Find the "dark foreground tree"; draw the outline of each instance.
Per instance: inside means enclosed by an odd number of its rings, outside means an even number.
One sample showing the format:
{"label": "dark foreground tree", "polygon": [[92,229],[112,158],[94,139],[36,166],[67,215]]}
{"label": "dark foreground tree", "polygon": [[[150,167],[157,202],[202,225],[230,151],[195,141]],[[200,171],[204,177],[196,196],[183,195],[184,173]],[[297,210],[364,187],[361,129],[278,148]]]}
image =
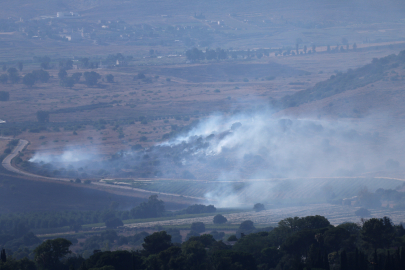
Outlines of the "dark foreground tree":
{"label": "dark foreground tree", "polygon": [[172,246],[171,239],[171,235],[169,235],[164,231],[159,231],[161,232],[156,232],[144,238],[144,242],[142,245],[146,254],[150,255],[157,254],[160,252],[165,250],[171,246]]}
{"label": "dark foreground tree", "polygon": [[61,259],[72,252],[68,249],[72,244],[71,242],[62,238],[58,238],[53,240],[47,240],[38,246],[34,251],[35,260],[38,264],[38,265],[44,269],[54,270],[55,269],[60,269],[61,264],[60,259]]}
{"label": "dark foreground tree", "polygon": [[395,236],[395,231],[393,225],[391,221],[387,216],[383,218],[372,218],[366,221],[363,226],[362,231],[362,236],[363,240],[367,242],[373,246],[373,248],[381,248],[388,247],[394,238]]}

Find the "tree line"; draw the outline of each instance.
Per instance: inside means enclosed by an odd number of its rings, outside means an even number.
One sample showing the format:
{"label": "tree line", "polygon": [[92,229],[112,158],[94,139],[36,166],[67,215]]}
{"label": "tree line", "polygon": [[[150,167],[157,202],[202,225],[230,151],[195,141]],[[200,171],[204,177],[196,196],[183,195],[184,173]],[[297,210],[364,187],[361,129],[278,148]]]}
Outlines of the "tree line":
{"label": "tree line", "polygon": [[[109,208],[102,211],[71,211],[49,212],[16,213],[0,215],[0,235],[8,235],[17,228],[23,227],[27,231],[35,229],[46,229],[59,228],[67,226],[73,227],[79,225],[101,223],[107,223],[115,219],[123,220],[149,218],[155,218],[165,216],[172,216],[188,214],[215,213],[216,209],[212,204],[208,206],[195,204],[190,206],[185,209],[177,211],[166,211],[164,202],[158,199],[158,195],[151,195],[148,200],[127,211],[123,211],[115,210],[120,206],[116,202],[112,202]],[[11,143],[18,143],[18,139]],[[0,245],[4,244],[0,239]],[[118,227],[113,225],[110,227]]]}
{"label": "tree line", "polygon": [[[394,225],[388,217],[365,220],[360,224],[348,222],[334,227],[324,216],[309,216],[301,218],[292,217],[281,220],[275,228],[270,227],[260,230],[255,229],[253,222],[248,220],[241,223],[236,235],[229,237],[228,241],[216,240],[212,234],[205,234],[192,236],[182,243],[177,241],[166,231],[161,231],[150,234],[141,233],[128,237],[119,236],[113,231],[107,231],[98,236],[93,236],[87,239],[83,246],[89,249],[96,248],[85,258],[79,253],[73,253],[70,249],[72,241],[62,238],[46,240],[35,247],[32,251],[31,258],[15,259],[6,252],[2,251],[0,269],[38,269],[95,270],[160,269],[177,270],[181,269],[212,270],[216,269],[231,270],[283,269],[300,270],[306,269],[369,270],[399,270],[405,268],[405,230],[402,225]],[[108,245],[98,249],[102,240],[112,243],[119,243],[124,245],[131,242],[142,245],[135,251],[122,250],[110,251]]]}

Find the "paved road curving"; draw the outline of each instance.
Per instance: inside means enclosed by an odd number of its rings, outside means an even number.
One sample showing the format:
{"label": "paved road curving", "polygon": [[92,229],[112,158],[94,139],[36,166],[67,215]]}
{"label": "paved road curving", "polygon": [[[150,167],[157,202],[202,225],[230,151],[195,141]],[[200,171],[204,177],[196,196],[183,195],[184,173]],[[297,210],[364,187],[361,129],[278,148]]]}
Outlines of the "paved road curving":
{"label": "paved road curving", "polygon": [[[27,172],[15,167],[11,163],[12,159],[16,157],[29,143],[27,140],[20,139],[18,144],[13,150],[2,162],[2,166],[9,171],[22,175],[36,178],[41,179],[56,181],[70,182],[72,179],[60,178],[56,178],[43,176]],[[104,183],[96,182],[91,182],[91,184],[101,187],[105,189],[118,189],[130,191],[134,191],[152,195],[154,194],[172,197],[189,199],[194,200],[206,200],[205,198],[197,197],[168,193],[152,191],[136,188],[125,186],[113,185]],[[0,140],[11,140],[14,138],[6,137],[0,137]]]}

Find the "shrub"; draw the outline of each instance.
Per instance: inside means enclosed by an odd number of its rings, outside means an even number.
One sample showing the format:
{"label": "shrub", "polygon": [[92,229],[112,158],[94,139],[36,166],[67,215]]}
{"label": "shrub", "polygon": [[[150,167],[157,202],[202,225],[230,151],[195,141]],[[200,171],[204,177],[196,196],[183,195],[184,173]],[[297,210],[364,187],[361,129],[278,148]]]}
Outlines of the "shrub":
{"label": "shrub", "polygon": [[131,146],[131,150],[136,151],[141,150],[142,149],[142,145],[141,144],[138,144]]}
{"label": "shrub", "polygon": [[146,142],[147,141],[147,137],[145,136],[141,136],[139,140],[142,142]]}
{"label": "shrub", "polygon": [[147,77],[142,73],[138,73],[138,75],[134,77],[134,80],[140,79],[144,79]]}
{"label": "shrub", "polygon": [[37,111],[36,115],[37,117],[38,122],[49,122],[49,112],[47,111]]}

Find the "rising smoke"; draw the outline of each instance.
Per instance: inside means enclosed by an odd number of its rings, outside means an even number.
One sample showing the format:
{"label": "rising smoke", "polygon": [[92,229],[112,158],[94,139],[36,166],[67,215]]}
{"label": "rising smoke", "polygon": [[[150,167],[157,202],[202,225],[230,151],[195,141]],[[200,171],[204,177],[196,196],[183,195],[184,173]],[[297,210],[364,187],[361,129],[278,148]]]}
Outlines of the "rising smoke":
{"label": "rising smoke", "polygon": [[[299,189],[299,185],[287,181],[284,179],[294,179],[365,176],[371,172],[386,171],[387,165],[403,158],[403,146],[398,143],[401,133],[387,137],[373,131],[372,120],[363,119],[362,123],[351,121],[277,118],[269,111],[264,111],[229,115],[223,114],[215,114],[201,121],[187,132],[150,148],[137,151],[128,150],[118,152],[108,160],[92,162],[95,156],[69,151],[59,156],[52,156],[48,154],[37,154],[30,160],[35,163],[50,163],[55,169],[62,164],[76,167],[86,161],[86,169],[80,168],[82,174],[95,177],[137,177],[150,178],[159,177],[179,179],[200,179],[215,180],[221,183],[205,193],[206,199],[215,199],[219,206],[231,206],[239,202],[252,202],[263,201],[285,190],[292,191]],[[249,182],[248,179],[276,179],[284,180],[269,182],[257,181]],[[243,183],[243,192],[234,190],[234,182]],[[390,166],[390,170],[399,168]]]}

